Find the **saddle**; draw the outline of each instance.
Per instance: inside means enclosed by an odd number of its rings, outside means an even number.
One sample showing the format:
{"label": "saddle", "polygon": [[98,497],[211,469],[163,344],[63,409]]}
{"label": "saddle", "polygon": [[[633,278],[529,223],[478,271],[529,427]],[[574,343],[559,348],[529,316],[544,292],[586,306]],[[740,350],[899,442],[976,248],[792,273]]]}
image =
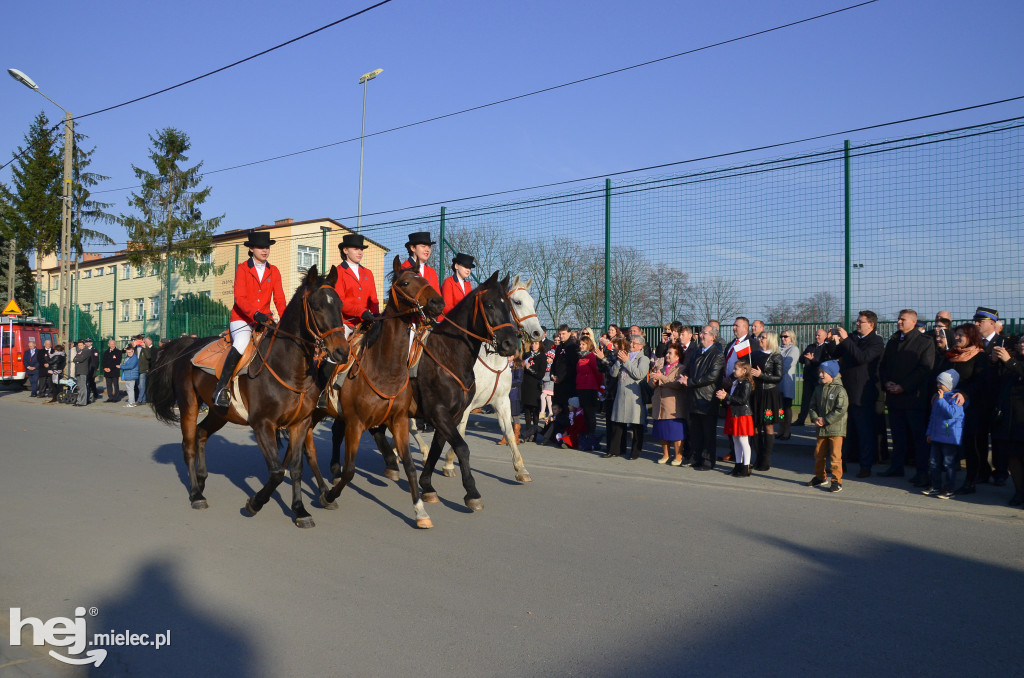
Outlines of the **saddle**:
{"label": "saddle", "polygon": [[[219,337],[202,348],[199,352],[194,355],[191,361],[194,366],[203,370],[219,379],[228,352],[232,346],[230,335],[226,330]],[[232,375],[232,380],[240,373],[247,369],[256,354],[256,348],[264,333],[264,329],[258,329],[253,331],[250,341]]]}

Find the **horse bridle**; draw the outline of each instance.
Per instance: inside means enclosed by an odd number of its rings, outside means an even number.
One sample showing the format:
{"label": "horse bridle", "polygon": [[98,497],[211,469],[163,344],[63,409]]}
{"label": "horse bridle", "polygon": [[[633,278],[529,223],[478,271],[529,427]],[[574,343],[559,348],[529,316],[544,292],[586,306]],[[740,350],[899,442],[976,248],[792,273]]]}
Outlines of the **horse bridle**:
{"label": "horse bridle", "polygon": [[[326,338],[335,332],[344,330],[344,326],[334,327],[322,333],[309,306],[308,298],[312,293],[321,289],[334,289],[332,285],[324,284],[313,291],[307,290],[303,295],[304,324],[307,332],[315,338],[311,341],[283,330],[277,325],[268,328],[271,333],[271,342],[266,352],[269,356],[274,341],[279,333],[298,342],[313,345],[312,357],[318,369],[323,361],[336,365],[326,348]],[[265,365],[283,385],[288,386],[273,370],[266,362],[266,358],[261,355],[262,361],[260,371]]]}
{"label": "horse bridle", "polygon": [[536,312],[527,316],[521,317],[516,313],[514,300],[512,300],[512,295],[517,291],[527,291],[527,288],[523,287],[517,287],[509,292],[508,296],[511,302],[510,307],[511,315],[516,322],[521,335],[524,331],[523,322],[531,318],[537,318],[538,316]]}
{"label": "horse bridle", "polygon": [[425,323],[431,322],[424,310],[424,306],[420,298],[422,294],[429,293],[430,284],[426,284],[419,290],[415,296],[410,295],[396,285],[397,281],[391,284],[390,291],[392,295],[397,295],[403,298],[412,304],[416,308],[401,312],[395,315],[400,316],[415,312],[419,314],[421,320]]}
{"label": "horse bridle", "polygon": [[480,336],[457,324],[448,317],[445,320],[460,331],[486,344],[489,344],[497,350],[497,344],[496,331],[505,327],[514,328],[513,323],[503,323],[496,326],[492,326],[487,318],[486,313],[482,311],[481,304],[482,295],[478,293],[475,299],[472,321],[475,326],[478,314],[482,316],[489,338]]}

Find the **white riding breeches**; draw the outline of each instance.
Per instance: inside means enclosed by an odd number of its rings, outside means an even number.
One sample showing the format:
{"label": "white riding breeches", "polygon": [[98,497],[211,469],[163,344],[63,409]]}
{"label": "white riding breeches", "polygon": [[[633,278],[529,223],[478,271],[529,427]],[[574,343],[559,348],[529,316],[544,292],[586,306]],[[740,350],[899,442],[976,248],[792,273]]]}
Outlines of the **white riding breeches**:
{"label": "white riding breeches", "polygon": [[235,321],[231,321],[229,325],[229,330],[232,341],[232,346],[239,354],[243,354],[249,343],[252,332],[252,328],[245,320],[239,320]]}

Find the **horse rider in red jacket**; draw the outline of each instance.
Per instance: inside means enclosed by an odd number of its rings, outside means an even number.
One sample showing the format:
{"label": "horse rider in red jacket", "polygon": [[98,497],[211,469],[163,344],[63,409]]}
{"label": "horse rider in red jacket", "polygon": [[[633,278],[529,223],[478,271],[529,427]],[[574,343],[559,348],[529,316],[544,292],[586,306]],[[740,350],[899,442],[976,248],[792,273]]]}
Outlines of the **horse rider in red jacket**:
{"label": "horse rider in red jacket", "polygon": [[271,299],[275,302],[278,314],[273,317],[277,320],[287,304],[283,289],[282,278],[279,269],[268,262],[270,247],[275,241],[270,239],[269,231],[249,230],[248,238],[242,245],[249,248],[250,258],[237,267],[234,282],[234,303],[231,314],[229,328],[233,347],[228,352],[213,397],[214,405],[220,407],[230,406],[230,394],[227,385],[238,362],[249,343],[253,324],[264,323],[271,318]]}
{"label": "horse rider in red jacket", "polygon": [[447,313],[473,289],[469,280],[471,273],[471,269],[475,268],[475,262],[474,257],[461,253],[457,253],[454,258],[452,264],[453,275],[446,278],[442,286],[441,292],[445,305],[443,313]]}
{"label": "horse rider in red jacket", "polygon": [[440,295],[441,290],[436,271],[426,263],[429,259],[432,245],[437,243],[430,240],[430,232],[417,232],[409,234],[409,239],[405,246],[410,256],[402,265],[403,269],[413,268],[433,286]]}
{"label": "horse rider in red jacket", "polygon": [[342,316],[345,326],[345,335],[347,339],[362,322],[380,313],[374,276],[370,270],[360,265],[367,246],[362,235],[351,233],[344,236],[339,246],[343,261],[338,269],[338,278],[335,289],[342,301]]}

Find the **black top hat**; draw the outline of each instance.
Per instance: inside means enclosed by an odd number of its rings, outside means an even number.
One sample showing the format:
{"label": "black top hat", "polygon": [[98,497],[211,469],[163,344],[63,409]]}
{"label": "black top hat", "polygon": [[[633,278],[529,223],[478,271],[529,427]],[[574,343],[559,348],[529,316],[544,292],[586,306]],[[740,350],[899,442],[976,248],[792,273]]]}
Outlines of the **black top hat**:
{"label": "black top hat", "polygon": [[433,245],[437,243],[431,240],[430,232],[416,232],[408,235],[409,239],[405,246],[407,248],[417,245]]}
{"label": "black top hat", "polygon": [[270,239],[269,231],[250,229],[246,241],[241,244],[248,248],[267,248],[274,244],[277,241]]}
{"label": "black top hat", "polygon": [[453,265],[458,264],[465,267],[470,269],[475,268],[475,261],[473,256],[462,253],[457,253],[453,260]]}
{"label": "black top hat", "polygon": [[364,243],[363,235],[350,233],[344,236],[339,246],[339,250],[350,247],[365,249],[369,246]]}
{"label": "black top hat", "polygon": [[988,318],[998,322],[998,312],[994,309],[987,308],[978,306],[972,319],[978,320],[976,319]]}

